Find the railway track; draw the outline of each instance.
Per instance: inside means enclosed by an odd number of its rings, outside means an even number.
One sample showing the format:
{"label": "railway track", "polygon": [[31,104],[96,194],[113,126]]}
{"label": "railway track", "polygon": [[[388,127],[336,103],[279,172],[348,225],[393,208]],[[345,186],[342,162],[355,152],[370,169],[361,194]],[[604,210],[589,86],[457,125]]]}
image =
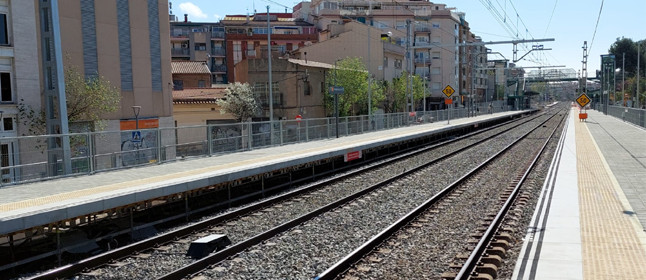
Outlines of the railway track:
{"label": "railway track", "polygon": [[536,183],[534,177],[528,176],[538,162],[539,157],[550,158],[543,154],[563,120],[562,116],[550,120],[543,126],[539,127],[522,140],[494,156],[426,201],[330,267],[314,279],[494,279],[500,266],[504,265],[505,255],[514,238],[513,233],[523,211],[522,207],[527,204],[530,195],[521,187]]}
{"label": "railway track", "polygon": [[[161,277],[161,279],[180,279],[211,266],[216,268],[203,270],[198,275],[207,278],[222,278],[226,279],[247,278],[308,278],[323,270],[345,251],[363,242],[366,238],[376,234],[375,230],[403,214],[420,199],[436,191],[434,187],[424,188],[414,188],[404,182],[419,180],[419,176],[430,173],[441,174],[437,172],[444,164],[465,164],[464,169],[491,155],[492,151],[482,147],[491,147],[494,151],[515,140],[516,136],[509,136],[505,134],[467,151],[462,151],[458,154],[472,158],[452,156],[438,164],[428,164],[406,171],[394,178],[386,180],[375,186],[376,191],[361,193],[359,197],[348,198],[317,210],[317,213],[311,213],[278,228],[273,233],[263,236],[236,249],[230,248]],[[442,178],[436,178],[439,187],[451,181],[452,173]],[[401,194],[408,192],[412,189],[416,191],[412,196],[402,199]],[[524,134],[528,129],[523,127],[515,133]],[[368,217],[375,213],[381,213],[378,219]],[[360,221],[364,223],[354,223]]]}
{"label": "railway track", "polygon": [[[422,166],[433,158],[437,161],[484,141],[488,141],[497,134],[516,128],[540,116],[497,126],[489,130],[476,132],[454,140],[411,152],[383,162],[316,183],[300,189],[213,218],[207,219],[199,223],[163,234],[157,237],[108,252],[87,260],[63,267],[34,277],[36,279],[67,277],[82,272],[80,277],[97,278],[130,277],[133,270],[139,273],[138,278],[146,278],[157,277],[178,267],[203,262],[184,257],[189,242],[193,239],[214,232],[226,232],[235,244],[214,256],[228,251],[228,257],[234,254],[232,248],[243,248],[239,251],[245,250],[252,244],[282,232],[276,227],[292,219],[291,225],[285,226],[289,228],[302,222],[293,217],[303,217],[303,213],[333,204],[329,201],[335,201],[340,205],[353,199],[349,197],[346,202],[339,202],[339,197],[345,197],[353,193],[357,196],[361,196],[360,190],[373,183],[395,175],[403,170],[411,170],[413,166]],[[338,206],[328,206],[333,209]],[[148,265],[156,263],[160,265]]]}

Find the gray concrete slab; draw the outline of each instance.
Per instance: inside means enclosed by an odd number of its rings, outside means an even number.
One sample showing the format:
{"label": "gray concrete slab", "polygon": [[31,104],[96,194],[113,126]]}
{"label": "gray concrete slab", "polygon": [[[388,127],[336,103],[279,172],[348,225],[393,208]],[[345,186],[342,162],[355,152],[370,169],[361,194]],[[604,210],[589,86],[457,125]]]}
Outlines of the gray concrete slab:
{"label": "gray concrete slab", "polygon": [[578,193],[577,153],[575,140],[574,119],[571,113],[568,121],[568,125],[562,136],[562,145],[556,152],[551,165],[528,230],[511,279],[583,279],[583,257],[581,252],[580,219]]}
{"label": "gray concrete slab", "polygon": [[621,120],[594,110],[588,110],[588,117],[587,126],[594,139],[632,207],[641,223],[643,228],[646,228],[646,129]]}
{"label": "gray concrete slab", "polygon": [[218,156],[185,160],[169,163],[100,173],[31,183],[0,188],[0,234],[6,233],[67,219],[141,201],[229,181],[300,164],[342,155],[351,151],[368,149],[437,133],[459,127],[467,127],[482,121],[500,118],[504,118],[525,112],[506,112],[452,120],[450,125],[445,122],[432,123],[379,131],[364,134],[268,148]]}

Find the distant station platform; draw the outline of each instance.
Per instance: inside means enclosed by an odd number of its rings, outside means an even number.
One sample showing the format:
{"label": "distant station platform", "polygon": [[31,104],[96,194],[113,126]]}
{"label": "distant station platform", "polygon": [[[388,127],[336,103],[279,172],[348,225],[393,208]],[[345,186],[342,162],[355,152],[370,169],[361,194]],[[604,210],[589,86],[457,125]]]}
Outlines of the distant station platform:
{"label": "distant station platform", "polygon": [[500,122],[528,113],[528,111],[512,111],[451,120],[449,125],[446,121],[432,123],[418,124],[396,129],[384,130],[357,135],[260,149],[211,157],[193,159],[171,163],[99,173],[92,175],[65,178],[4,187],[0,189],[0,235],[4,235],[62,222],[69,223],[77,223],[77,219],[87,219],[83,216],[110,211],[145,201],[152,201],[156,199],[220,184],[292,167],[333,158],[356,157],[362,157],[359,152],[431,136],[458,129],[476,127],[481,124]]}
{"label": "distant station platform", "polygon": [[646,129],[596,111],[588,110],[587,121],[580,121],[578,109],[572,109],[561,143],[551,166],[519,256],[512,279],[644,279],[646,275],[646,233],[643,228],[646,223],[646,148]]}

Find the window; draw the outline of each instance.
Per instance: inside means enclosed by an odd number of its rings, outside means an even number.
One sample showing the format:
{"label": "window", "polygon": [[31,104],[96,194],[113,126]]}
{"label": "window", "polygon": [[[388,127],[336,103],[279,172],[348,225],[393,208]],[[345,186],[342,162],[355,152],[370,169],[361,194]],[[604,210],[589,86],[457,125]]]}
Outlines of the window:
{"label": "window", "polygon": [[383,67],[388,67],[388,57],[384,57],[383,62]]}
{"label": "window", "polygon": [[[1,144],[0,147],[0,161],[1,167],[10,167],[10,163],[9,146],[8,144]],[[6,175],[10,175],[12,169],[8,168],[3,168],[1,172],[2,176],[2,182],[5,183],[9,182],[12,180],[10,178],[6,178],[5,179]]]}
{"label": "window", "polygon": [[173,89],[176,90],[183,90],[183,80],[173,80]]}
{"label": "window", "polygon": [[440,73],[440,68],[438,67],[433,67],[431,70],[431,74],[435,75],[439,75]]}
{"label": "window", "polygon": [[398,59],[396,59],[395,62],[395,68],[398,69],[402,69],[402,60]]}
{"label": "window", "polygon": [[437,29],[441,28],[440,27],[440,24],[435,22],[433,23],[432,24],[432,28]]}
{"label": "window", "polygon": [[205,80],[199,80],[198,83],[198,87],[200,88],[204,88],[205,86]]}
{"label": "window", "polygon": [[432,55],[432,59],[440,59],[440,52],[433,52]]}
{"label": "window", "polygon": [[7,15],[5,14],[0,14],[0,45],[9,45],[9,40],[7,22]]}
{"label": "window", "polygon": [[195,43],[195,50],[204,51],[206,50],[206,44],[204,43]]}
{"label": "window", "polygon": [[309,82],[308,81],[304,81],[303,83],[303,87],[304,95],[311,95],[311,86]]}
{"label": "window", "polygon": [[2,131],[10,131],[14,130],[14,125],[13,121],[15,119],[12,117],[3,117],[2,120]]}
{"label": "window", "polygon": [[13,101],[12,95],[11,82],[11,77],[10,73],[0,73],[0,94],[1,98],[0,101],[3,102],[9,102]]}
{"label": "window", "polygon": [[441,89],[441,85],[440,82],[433,82],[432,85],[432,90],[437,90]]}

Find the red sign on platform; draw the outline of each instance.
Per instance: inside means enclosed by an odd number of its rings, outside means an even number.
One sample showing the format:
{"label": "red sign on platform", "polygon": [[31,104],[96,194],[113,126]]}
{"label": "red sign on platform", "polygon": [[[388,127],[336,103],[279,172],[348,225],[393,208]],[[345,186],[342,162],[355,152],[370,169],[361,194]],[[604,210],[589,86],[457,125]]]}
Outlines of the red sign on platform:
{"label": "red sign on platform", "polygon": [[344,161],[346,162],[362,158],[362,154],[361,150],[357,151],[351,152],[345,154],[344,157]]}
{"label": "red sign on platform", "polygon": [[297,122],[301,122],[302,118],[302,116],[301,115],[297,115],[295,119],[296,119]]}

